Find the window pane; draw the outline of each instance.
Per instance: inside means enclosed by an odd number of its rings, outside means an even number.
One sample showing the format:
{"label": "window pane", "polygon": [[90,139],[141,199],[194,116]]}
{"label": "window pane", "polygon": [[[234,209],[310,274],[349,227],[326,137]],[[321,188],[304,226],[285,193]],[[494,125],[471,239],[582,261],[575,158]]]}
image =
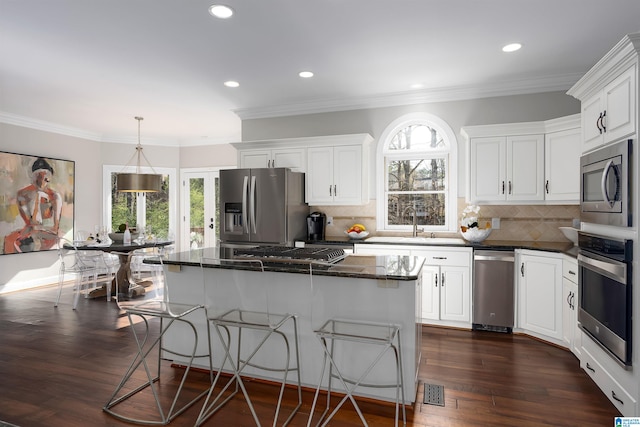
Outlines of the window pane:
{"label": "window pane", "polygon": [[116,185],[116,173],[111,173],[111,182],[112,200],[111,229],[115,232],[121,224],[128,224],[132,227],[136,225],[137,219],[137,204],[136,193],[131,193],[117,192]]}
{"label": "window pane", "polygon": [[443,138],[438,133],[435,129],[425,125],[410,125],[398,132],[389,143],[386,148],[391,151],[398,150],[426,151],[437,148],[441,148],[445,146]]}
{"label": "window pane", "polygon": [[437,194],[389,194],[387,199],[388,203],[388,225],[412,225],[415,214],[417,224],[430,226],[445,225],[445,219],[446,215],[445,208],[445,195],[441,193]]}
{"label": "window pane", "polygon": [[205,199],[204,186],[205,181],[204,178],[193,178],[189,180],[190,186],[190,239],[190,249],[201,249],[204,245],[204,229],[205,225],[204,210],[204,197]]}
{"label": "window pane", "polygon": [[408,160],[395,160],[389,161],[388,168],[388,191],[444,191],[446,188],[446,181],[445,158],[438,158],[436,159]]}
{"label": "window pane", "polygon": [[169,176],[163,174],[162,179],[161,191],[157,192],[152,192],[146,193],[146,207],[145,216],[146,226],[151,228],[152,234],[161,239],[167,239],[169,232]]}

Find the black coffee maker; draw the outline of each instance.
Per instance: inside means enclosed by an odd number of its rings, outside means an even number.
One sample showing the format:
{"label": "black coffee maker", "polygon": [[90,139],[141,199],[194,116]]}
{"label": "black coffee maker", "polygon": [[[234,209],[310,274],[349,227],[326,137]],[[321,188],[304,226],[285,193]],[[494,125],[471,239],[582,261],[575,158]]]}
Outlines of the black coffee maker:
{"label": "black coffee maker", "polygon": [[307,240],[312,241],[319,241],[325,239],[325,235],[326,215],[320,212],[313,212],[307,216]]}

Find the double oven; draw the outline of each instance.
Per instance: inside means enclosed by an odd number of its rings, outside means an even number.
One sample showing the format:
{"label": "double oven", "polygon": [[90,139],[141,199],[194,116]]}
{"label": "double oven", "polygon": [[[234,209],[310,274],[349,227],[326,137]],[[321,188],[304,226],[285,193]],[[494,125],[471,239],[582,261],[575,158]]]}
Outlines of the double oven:
{"label": "double oven", "polygon": [[632,362],[633,267],[633,247],[634,241],[633,216],[634,192],[632,174],[632,159],[633,141],[625,140],[581,156],[581,214],[582,230],[579,234],[579,252],[578,257],[579,275],[579,296],[578,321],[581,329],[621,365],[630,370]]}

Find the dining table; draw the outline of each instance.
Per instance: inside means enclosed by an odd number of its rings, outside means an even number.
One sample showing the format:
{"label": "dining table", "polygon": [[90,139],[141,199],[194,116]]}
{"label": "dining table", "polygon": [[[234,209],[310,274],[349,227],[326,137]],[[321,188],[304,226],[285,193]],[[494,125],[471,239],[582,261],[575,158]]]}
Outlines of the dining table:
{"label": "dining table", "polygon": [[[174,241],[168,240],[159,240],[157,241],[133,241],[128,244],[112,241],[109,243],[91,243],[89,242],[81,246],[76,245],[77,250],[94,250],[116,254],[119,258],[119,268],[111,287],[113,296],[115,294],[117,285],[117,292],[126,293],[132,288],[136,286],[142,286],[142,284],[136,281],[133,277],[131,269],[131,259],[134,251],[141,249],[152,248],[163,248],[174,243]],[[89,298],[97,298],[107,296],[106,286],[92,290],[88,295]],[[72,247],[65,245],[70,248]]]}

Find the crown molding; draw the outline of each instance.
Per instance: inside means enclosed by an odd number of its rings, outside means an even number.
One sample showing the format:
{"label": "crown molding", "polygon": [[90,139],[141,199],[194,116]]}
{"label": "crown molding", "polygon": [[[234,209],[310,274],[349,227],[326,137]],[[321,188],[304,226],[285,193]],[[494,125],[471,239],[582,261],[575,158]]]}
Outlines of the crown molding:
{"label": "crown molding", "polygon": [[407,91],[381,95],[338,99],[328,99],[297,103],[286,104],[275,106],[243,108],[231,110],[243,120],[340,111],[408,105],[426,103],[456,101],[484,98],[558,91],[565,91],[583,76],[582,72],[541,78],[530,78],[486,84],[481,86],[471,85],[448,87],[419,91]]}
{"label": "crown molding", "polygon": [[[118,136],[101,134],[89,131],[83,129],[66,126],[50,122],[0,111],[0,123],[2,123],[53,133],[103,143],[134,144],[138,144],[137,136]],[[175,140],[163,139],[141,138],[141,142],[145,145],[166,146],[180,146],[179,142]]]}
{"label": "crown molding", "polygon": [[77,128],[60,125],[55,123],[22,116],[0,111],[0,123],[9,124],[63,135],[101,142],[101,135],[96,133]]}

